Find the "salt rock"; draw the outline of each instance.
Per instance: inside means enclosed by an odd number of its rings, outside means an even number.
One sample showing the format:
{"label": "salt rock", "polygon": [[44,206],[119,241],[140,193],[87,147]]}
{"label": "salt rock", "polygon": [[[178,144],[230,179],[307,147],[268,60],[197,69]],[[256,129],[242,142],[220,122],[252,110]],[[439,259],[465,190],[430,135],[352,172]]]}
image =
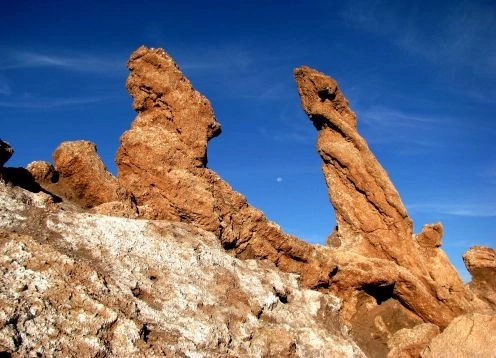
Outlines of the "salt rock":
{"label": "salt rock", "polygon": [[41,205],[35,194],[0,183],[0,271],[0,355],[26,357],[36,356],[93,357],[265,357],[270,356],[293,357],[366,357],[346,332],[339,318],[340,301],[337,297],[304,288],[295,274],[283,273],[272,265],[254,260],[239,260],[225,252],[215,235],[188,224],[162,221],[135,220],[85,213]]}
{"label": "salt rock", "polygon": [[96,145],[88,141],[82,141],[63,142],[53,153],[54,166],[59,176],[57,183],[50,188],[54,193],[88,208],[111,201],[115,201],[119,200],[117,179],[108,171],[97,153]]}
{"label": "salt rock", "polygon": [[496,348],[496,335],[493,334],[496,330],[496,315],[487,315],[475,313],[471,313],[456,318],[450,324],[441,334],[433,338],[426,348],[421,353],[421,357],[426,358],[440,358],[444,357],[449,358],[475,357],[486,358],[491,358],[495,356]]}

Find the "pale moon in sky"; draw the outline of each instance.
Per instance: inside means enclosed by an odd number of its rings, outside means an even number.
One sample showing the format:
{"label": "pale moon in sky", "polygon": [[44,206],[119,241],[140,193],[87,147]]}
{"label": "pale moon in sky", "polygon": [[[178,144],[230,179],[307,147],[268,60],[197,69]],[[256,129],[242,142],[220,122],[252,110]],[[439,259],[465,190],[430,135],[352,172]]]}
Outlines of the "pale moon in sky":
{"label": "pale moon in sky", "polygon": [[281,177],[277,177],[276,181],[279,183],[283,181],[283,178]]}

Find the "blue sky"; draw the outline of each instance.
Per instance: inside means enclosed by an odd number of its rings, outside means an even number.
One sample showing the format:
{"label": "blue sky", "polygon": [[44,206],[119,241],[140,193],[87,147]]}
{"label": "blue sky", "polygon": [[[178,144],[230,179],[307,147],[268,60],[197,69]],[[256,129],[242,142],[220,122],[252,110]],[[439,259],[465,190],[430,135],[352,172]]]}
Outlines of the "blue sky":
{"label": "blue sky", "polygon": [[114,157],[120,134],[129,127],[135,115],[125,88],[127,57],[139,46],[162,47],[173,56],[192,84],[210,100],[224,133],[209,144],[209,166],[287,231],[313,243],[323,243],[334,225],[334,217],[320,168],[320,159],[315,150],[316,131],[302,111],[292,75],[293,68],[305,64],[335,77],[358,117],[359,129],[397,187],[418,232],[423,224],[442,221],[445,227],[444,248],[465,279],[469,277],[463,268],[461,254],[475,243],[496,247],[496,40],[496,6],[493,1],[312,1],[251,1],[247,2],[163,1],[83,1],[11,1],[2,5],[0,17],[0,137],[10,142],[16,151],[8,166],[24,166],[34,160],[51,160],[51,152],[64,140],[86,139],[95,142],[107,166],[115,173]]}

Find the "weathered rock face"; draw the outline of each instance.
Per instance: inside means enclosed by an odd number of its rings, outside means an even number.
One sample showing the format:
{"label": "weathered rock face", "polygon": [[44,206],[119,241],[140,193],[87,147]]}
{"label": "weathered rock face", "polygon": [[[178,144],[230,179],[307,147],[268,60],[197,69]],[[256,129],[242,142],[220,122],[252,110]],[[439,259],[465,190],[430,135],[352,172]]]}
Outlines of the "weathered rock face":
{"label": "weathered rock face", "polygon": [[[306,67],[295,69],[295,75],[303,109],[308,115],[319,132],[317,148],[323,161],[323,171],[328,187],[329,196],[335,209],[337,228],[334,234],[343,246],[370,256],[390,258],[391,252],[402,246],[400,238],[409,238],[412,234],[412,223],[396,190],[385,171],[369,149],[364,139],[358,134],[356,126],[356,115],[348,108],[348,102],[341,92],[335,80],[319,72]],[[380,244],[391,244],[387,248]]]}
{"label": "weathered rock face", "polygon": [[[444,328],[454,317],[473,309],[470,292],[465,288],[463,282],[440,247],[443,229],[441,224],[426,225],[420,235],[412,236],[412,222],[386,172],[378,162],[357,130],[355,114],[351,111],[335,80],[313,69],[302,67],[295,70],[295,76],[303,108],[319,132],[317,143],[317,149],[323,161],[322,167],[327,184],[330,199],[335,209],[337,226],[328,239],[329,246],[333,248],[332,257],[337,258],[339,268],[331,281],[331,290],[338,293],[345,300],[344,317],[349,322],[359,321],[362,313],[361,305],[363,292],[376,298],[377,304],[389,298],[401,302],[395,310],[404,315],[410,314],[417,317],[417,323],[430,322]],[[386,341],[391,331],[384,333],[382,340]],[[369,314],[375,310],[373,306],[366,309]],[[392,309],[385,309],[392,315]],[[361,332],[356,332],[356,337],[360,336]],[[366,333],[370,328],[362,330]],[[354,328],[360,327],[355,323]]]}
{"label": "weathered rock face", "polygon": [[472,280],[469,284],[470,289],[476,294],[477,298],[482,301],[484,306],[487,306],[487,311],[492,312],[496,312],[496,250],[488,247],[478,246],[474,246],[467,251],[463,256],[463,258],[465,265],[472,276]]}
{"label": "weathered rock face", "polygon": [[328,283],[332,266],[316,248],[282,232],[278,226],[268,221],[262,212],[247,203],[245,197],[235,191],[214,172],[205,167],[207,162],[207,142],[220,133],[220,126],[216,120],[208,100],[195,90],[179,70],[172,58],[164,50],[141,47],[131,55],[128,65],[131,72],[127,82],[128,91],[134,99],[133,107],[137,110],[138,114],[130,129],[121,136],[121,144],[116,156],[119,184],[135,197],[141,218],[162,219],[191,223],[216,234],[225,248],[232,251],[240,258],[260,258],[274,263],[285,271],[300,273],[303,281],[309,288]]}
{"label": "weathered rock face", "polygon": [[58,180],[55,186],[50,187],[55,193],[88,208],[111,201],[120,200],[117,194],[118,188],[116,178],[111,175],[108,171],[97,153],[95,144],[88,141],[74,141],[72,142],[64,142],[53,152],[53,157],[55,169],[58,174]]}
{"label": "weathered rock face", "polygon": [[345,333],[338,316],[340,303],[338,298],[300,287],[296,275],[281,273],[273,267],[252,260],[242,261],[227,255],[214,235],[190,225],[160,221],[134,220],[60,210],[56,204],[47,205],[43,196],[0,184],[0,347],[0,351],[20,356],[169,356],[302,356],[360,357],[364,355]]}
{"label": "weathered rock face", "polygon": [[400,329],[388,340],[388,347],[390,350],[388,354],[388,358],[400,358],[420,357],[421,353],[433,338],[439,334],[439,327],[430,323],[423,323],[425,324],[420,324],[411,329]]}
{"label": "weathered rock face", "polygon": [[[463,257],[475,279],[466,287],[441,249],[443,230],[441,223],[425,225],[420,235],[412,235],[412,224],[393,184],[356,130],[356,117],[333,79],[305,66],[295,71],[303,107],[319,131],[317,147],[323,161],[323,169],[338,225],[328,239],[328,246],[311,245],[283,232],[207,166],[207,142],[221,132],[208,100],[194,89],[165,51],[141,47],[132,55],[128,65],[131,71],[127,84],[138,114],[129,131],[124,133],[116,156],[118,179],[106,170],[92,142],[65,142],[54,152],[54,165],[35,161],[26,168],[1,168],[4,181],[39,194],[33,196],[18,189],[0,189],[6,210],[0,210],[0,244],[3,252],[0,307],[8,307],[0,314],[0,348],[23,355],[59,351],[68,356],[83,352],[94,355],[135,355],[139,352],[155,355],[232,355],[314,356],[318,353],[333,356],[361,354],[341,331],[340,318],[346,323],[356,342],[367,355],[377,357],[418,355],[440,328],[446,328],[453,318],[470,311],[488,314],[495,311],[494,250],[476,246]],[[136,221],[99,216],[94,213],[128,218],[157,219]],[[344,301],[337,314],[336,295]],[[224,255],[221,246],[238,259]]]}
{"label": "weathered rock face", "polygon": [[451,357],[455,358],[472,357],[490,358],[495,356],[496,348],[496,337],[494,333],[496,330],[496,315],[487,315],[472,313],[455,318],[445,330],[439,335],[433,338],[426,348],[421,352],[421,356],[426,358]]}

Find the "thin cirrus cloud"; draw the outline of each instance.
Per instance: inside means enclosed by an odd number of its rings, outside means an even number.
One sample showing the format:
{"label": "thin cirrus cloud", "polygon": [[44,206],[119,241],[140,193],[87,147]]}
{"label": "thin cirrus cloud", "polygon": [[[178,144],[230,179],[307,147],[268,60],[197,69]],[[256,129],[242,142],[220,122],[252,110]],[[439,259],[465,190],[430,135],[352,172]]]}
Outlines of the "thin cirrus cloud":
{"label": "thin cirrus cloud", "polygon": [[84,53],[62,54],[47,54],[25,51],[11,50],[5,52],[4,60],[0,60],[0,71],[4,71],[20,69],[33,68],[48,67],[71,71],[81,72],[102,73],[115,73],[125,70],[125,59],[118,56],[112,56],[102,57]]}
{"label": "thin cirrus cloud", "polygon": [[18,100],[4,101],[0,101],[0,107],[3,108],[31,109],[36,110],[48,110],[65,108],[69,107],[73,107],[90,104],[106,101],[113,99],[115,97],[107,96],[94,96],[92,97],[64,98],[38,98],[30,99],[30,98]]}
{"label": "thin cirrus cloud", "polygon": [[413,212],[418,212],[435,213],[449,215],[453,216],[470,217],[496,217],[496,205],[473,204],[455,203],[419,203],[415,204],[406,205],[408,209]]}
{"label": "thin cirrus cloud", "polygon": [[461,1],[454,4],[448,3],[444,7],[436,8],[435,4],[428,6],[420,2],[404,3],[394,3],[383,1],[354,1],[349,3],[341,15],[347,22],[367,31],[380,34],[404,50],[418,55],[431,62],[445,66],[449,63],[452,66],[470,69],[476,74],[485,75],[496,75],[496,43],[493,39],[496,35],[496,12],[494,7],[468,1]]}
{"label": "thin cirrus cloud", "polygon": [[405,112],[396,109],[377,106],[373,106],[373,107],[360,111],[360,120],[370,124],[377,124],[385,126],[405,127],[406,126],[416,126],[423,125],[427,123],[432,123],[439,122],[439,118],[436,118],[426,115]]}

